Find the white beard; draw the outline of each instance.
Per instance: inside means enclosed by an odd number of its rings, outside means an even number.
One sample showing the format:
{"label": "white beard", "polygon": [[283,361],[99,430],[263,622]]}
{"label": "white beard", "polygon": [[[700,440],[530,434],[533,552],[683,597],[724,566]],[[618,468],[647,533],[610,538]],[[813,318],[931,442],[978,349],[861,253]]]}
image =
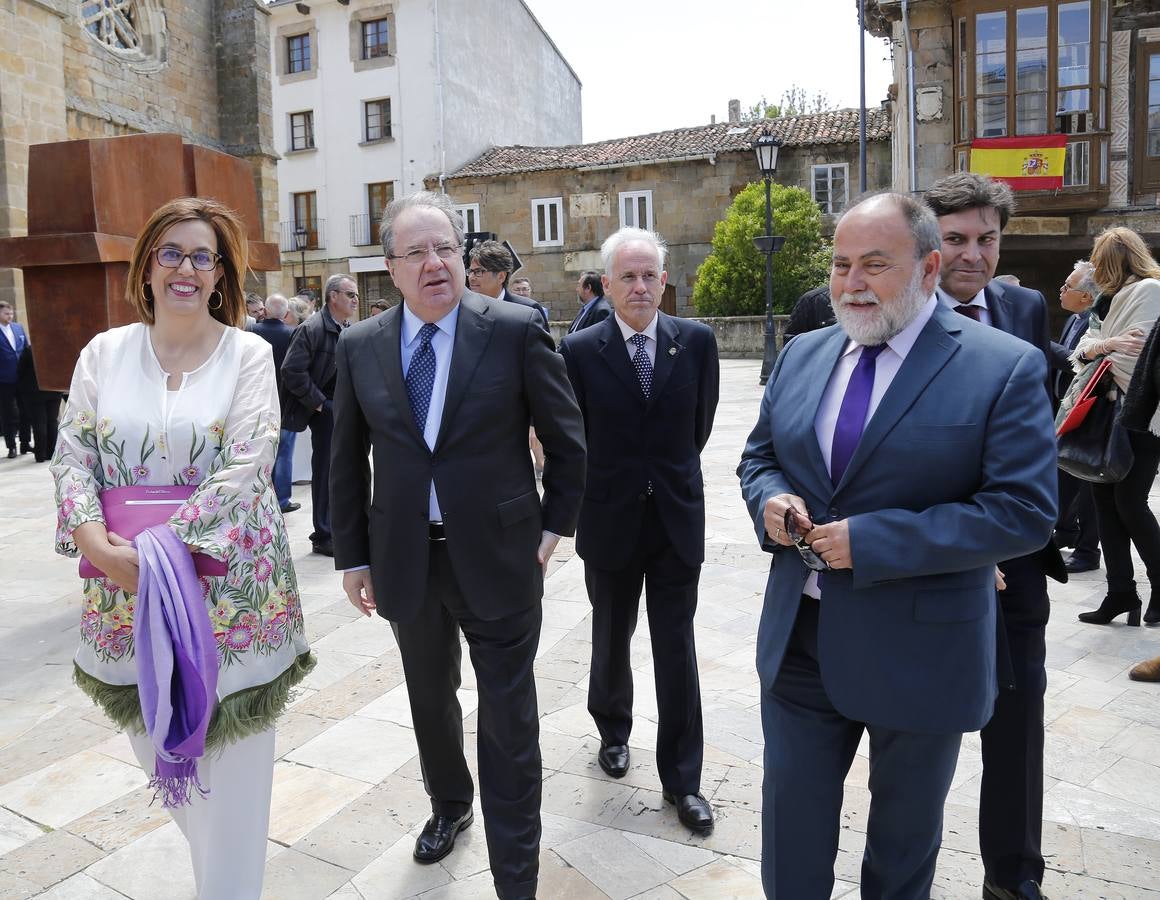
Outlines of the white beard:
{"label": "white beard", "polygon": [[[916,317],[929,299],[929,294],[922,287],[922,266],[916,266],[911,280],[898,297],[883,302],[873,291],[869,290],[856,294],[844,293],[832,303],[838,324],[847,335],[859,345],[872,346],[883,344],[906,328]],[[872,312],[864,309],[854,312],[846,305],[856,301],[862,303],[870,302],[876,305]]]}

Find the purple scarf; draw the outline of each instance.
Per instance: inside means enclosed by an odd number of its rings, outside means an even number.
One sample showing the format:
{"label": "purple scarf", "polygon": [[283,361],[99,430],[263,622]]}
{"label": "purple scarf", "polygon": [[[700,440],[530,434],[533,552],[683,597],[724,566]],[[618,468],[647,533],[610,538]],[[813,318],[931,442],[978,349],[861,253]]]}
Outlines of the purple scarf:
{"label": "purple scarf", "polygon": [[135,540],[140,565],[135,644],[139,696],[145,727],[156,753],[156,770],[148,785],[161,795],[166,809],[189,804],[191,786],[206,795],[197,778],[197,760],[204,754],[206,734],[215,705],[218,674],[217,648],[189,548],[164,524],[144,529]]}

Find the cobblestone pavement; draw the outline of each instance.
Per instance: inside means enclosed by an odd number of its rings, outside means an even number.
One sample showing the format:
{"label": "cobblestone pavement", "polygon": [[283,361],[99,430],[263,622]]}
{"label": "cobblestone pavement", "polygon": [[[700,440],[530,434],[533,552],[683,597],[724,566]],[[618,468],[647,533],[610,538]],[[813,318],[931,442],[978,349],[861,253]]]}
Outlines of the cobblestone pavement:
{"label": "cobblestone pavement", "polygon": [[[707,743],[703,790],[716,809],[717,826],[710,837],[692,837],[663,802],[655,770],[655,703],[646,627],[636,637],[637,711],[632,768],[625,779],[612,782],[594,764],[598,742],[585,703],[590,624],[580,561],[563,541],[548,582],[538,667],[544,773],[541,897],[547,900],[614,898],[715,900],[761,896],[758,872],[762,738],[753,658],[767,559],[757,548],[732,474],[760,402],[756,361],[723,361],[722,404],[705,460],[709,523],[697,627]],[[54,515],[49,472],[26,456],[0,466],[0,898],[184,900],[193,896],[192,875],[176,826],[151,800],[128,743],[69,681],[79,612],[75,564],[52,554]],[[453,853],[440,864],[419,867],[410,860],[413,841],[429,811],[420,778],[399,658],[385,621],[359,619],[344,598],[330,560],[309,554],[309,489],[297,487],[304,508],[288,517],[310,635],[320,663],[279,725],[265,898],[481,898],[493,895],[481,822],[462,834]],[[1052,587],[1053,615],[1049,629],[1045,817],[1046,886],[1052,898],[1160,898],[1160,687],[1131,683],[1125,675],[1131,664],[1160,652],[1160,630],[1080,625],[1075,614],[1101,598],[1104,577],[1098,571]],[[938,898],[978,898],[981,878],[976,825],[981,762],[977,735],[967,735],[946,810],[944,839],[934,894]],[[855,895],[869,798],[864,749],[848,777],[834,896]],[[475,681],[467,664],[462,692],[470,755],[474,757]]]}

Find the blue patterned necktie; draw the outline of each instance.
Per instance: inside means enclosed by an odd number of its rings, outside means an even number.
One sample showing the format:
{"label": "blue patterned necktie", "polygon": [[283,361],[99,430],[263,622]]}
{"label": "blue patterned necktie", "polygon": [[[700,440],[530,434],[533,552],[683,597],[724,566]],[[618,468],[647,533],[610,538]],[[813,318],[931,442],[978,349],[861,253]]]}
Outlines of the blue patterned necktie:
{"label": "blue patterned necktie", "polygon": [[632,363],[638,377],[645,400],[650,399],[652,380],[653,368],[645,348],[647,337],[643,334],[638,333],[633,335],[629,339],[637,348],[632,360]]}
{"label": "blue patterned necktie", "polygon": [[424,433],[428,414],[436,372],[436,358],[431,342],[438,329],[436,325],[428,323],[423,325],[419,332],[420,344],[412,355],[405,380],[409,401],[419,432]]}
{"label": "blue patterned necktie", "polygon": [[874,346],[863,346],[859,359],[847,385],[835,426],[831,450],[831,477],[835,486],[839,483],[853,456],[862,435],[866,420],[875,379],[876,359],[887,345],[881,344]]}

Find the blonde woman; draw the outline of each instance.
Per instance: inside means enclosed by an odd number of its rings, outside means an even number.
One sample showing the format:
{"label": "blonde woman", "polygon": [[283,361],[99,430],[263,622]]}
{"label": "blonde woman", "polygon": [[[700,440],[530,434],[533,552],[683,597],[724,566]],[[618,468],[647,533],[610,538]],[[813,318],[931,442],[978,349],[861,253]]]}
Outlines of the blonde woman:
{"label": "blonde woman", "polygon": [[[1098,609],[1079,614],[1080,621],[1102,625],[1127,612],[1129,625],[1139,625],[1141,601],[1136,589],[1131,552],[1133,543],[1145,565],[1151,591],[1145,622],[1160,623],[1160,525],[1148,506],[1148,494],[1160,466],[1160,439],[1155,432],[1128,432],[1135,460],[1127,476],[1120,483],[1092,485],[1107,577],[1107,594]],[[1124,226],[1106,229],[1095,241],[1091,257],[1094,283],[1102,296],[1093,307],[1088,333],[1078,342],[1073,358],[1079,364],[1110,357],[1114,380],[1120,391],[1126,393],[1146,338],[1160,315],[1160,267],[1138,234]]]}
{"label": "blonde woman", "polygon": [[[248,256],[243,227],[233,212],[215,201],[189,198],[167,202],[147,221],[132,254],[125,293],[142,321],[99,334],[83,349],[75,370],[53,462],[58,507],[57,552],[70,556],[81,554],[103,574],[84,580],[80,646],[75,658],[75,681],[130,737],[133,749],[189,842],[199,898],[257,898],[261,895],[274,759],[274,721],[284,708],[289,691],[312,667],[288,542],[270,478],[280,420],[271,350],[264,340],[243,330],[246,306],[241,283]],[[167,521],[180,555],[188,547],[215,561],[225,575],[194,577],[192,568],[177,594],[194,632],[203,635],[197,671],[209,694],[201,703],[198,742],[195,764],[188,797],[171,795],[162,772],[168,748],[151,705],[158,693],[151,661],[158,651],[152,615],[149,542],[136,546],[107,528],[101,493],[110,488],[187,485],[192,492]],[[173,638],[173,660],[180,662],[181,639]],[[184,723],[175,710],[173,729]]]}

